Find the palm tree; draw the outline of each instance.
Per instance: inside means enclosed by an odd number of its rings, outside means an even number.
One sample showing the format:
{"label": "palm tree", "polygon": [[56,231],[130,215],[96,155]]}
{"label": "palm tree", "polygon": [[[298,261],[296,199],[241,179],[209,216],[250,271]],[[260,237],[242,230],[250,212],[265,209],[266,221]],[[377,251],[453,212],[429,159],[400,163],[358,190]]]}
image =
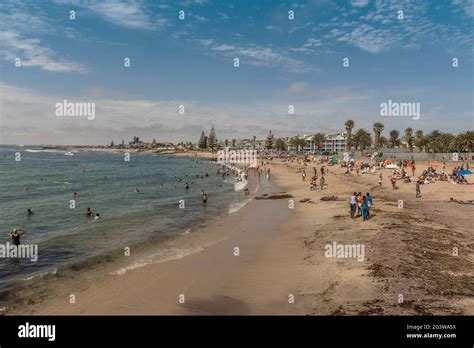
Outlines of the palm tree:
{"label": "palm tree", "polygon": [[380,138],[383,130],[384,129],[384,125],[382,123],[378,122],[374,123],[373,126],[374,136],[375,140],[374,145],[375,149],[377,149],[381,146],[380,142]]}
{"label": "palm tree", "polygon": [[389,138],[390,147],[394,148],[394,147],[399,145],[400,143],[399,137],[399,133],[397,130],[393,130],[389,132],[390,136],[390,140]]}
{"label": "palm tree", "polygon": [[439,152],[442,147],[443,146],[439,143],[440,142],[436,140],[432,140],[427,143],[427,149],[429,150],[433,150],[434,153]]}
{"label": "palm tree", "polygon": [[372,144],[372,139],[370,135],[366,130],[362,129],[358,129],[355,134],[354,137],[354,142],[357,148],[363,151],[364,150]]}
{"label": "palm tree", "polygon": [[462,152],[466,151],[473,152],[474,150],[474,131],[468,131],[461,133],[456,136],[453,141],[453,148],[454,148],[458,151]]}
{"label": "palm tree", "polygon": [[388,144],[388,139],[386,137],[382,136],[380,138],[380,145],[382,148],[387,146]]}
{"label": "palm tree", "polygon": [[413,144],[414,140],[413,133],[413,129],[409,127],[405,129],[405,141],[406,141],[409,148],[410,152],[413,152]]}
{"label": "palm tree", "polygon": [[317,152],[320,153],[322,148],[322,144],[326,139],[326,135],[323,133],[316,133],[313,137],[313,142],[314,140],[316,147],[317,145]]}
{"label": "palm tree", "polygon": [[349,152],[352,146],[352,131],[355,125],[354,121],[349,119],[344,123],[347,134],[347,149]]}
{"label": "palm tree", "polygon": [[447,132],[446,133],[442,133],[439,139],[439,141],[441,145],[441,152],[451,152],[455,150],[456,150],[456,148],[454,142],[456,138],[457,137],[452,134]]}
{"label": "palm tree", "polygon": [[425,137],[424,139],[424,134],[422,130],[417,130],[415,133],[415,147],[416,145],[419,149],[419,152],[421,152],[423,148],[426,144]]}

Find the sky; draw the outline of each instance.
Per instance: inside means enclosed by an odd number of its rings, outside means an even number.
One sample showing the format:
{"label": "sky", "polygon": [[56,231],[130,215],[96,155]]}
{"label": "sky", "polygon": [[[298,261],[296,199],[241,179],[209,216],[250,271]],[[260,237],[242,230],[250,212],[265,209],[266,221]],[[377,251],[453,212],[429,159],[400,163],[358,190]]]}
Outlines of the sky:
{"label": "sky", "polygon": [[[473,0],[394,1],[368,0],[336,1],[314,0],[286,1],[258,0],[220,1],[202,0],[149,1],[117,0],[56,0],[44,1],[0,0],[0,144],[104,144],[129,140],[136,135],[145,140],[170,141],[197,141],[202,131],[208,132],[213,124],[219,139],[263,137],[271,130],[277,136],[342,132],[347,119],[355,120],[355,127],[372,131],[373,122],[382,122],[385,126],[384,135],[394,128],[401,132],[408,127],[428,132],[434,129],[456,133],[474,129],[473,94]],[[420,104],[421,118],[381,116],[380,104],[389,101]],[[95,103],[95,118],[56,116],[56,104],[65,101],[76,103]],[[124,66],[125,57],[130,59],[130,67]],[[289,114],[289,105],[294,105],[294,114]],[[184,114],[179,112],[179,105],[184,105]],[[234,63],[235,58],[240,59],[238,68]],[[344,58],[348,59],[348,66],[343,65]],[[453,68],[454,57],[459,65]]]}

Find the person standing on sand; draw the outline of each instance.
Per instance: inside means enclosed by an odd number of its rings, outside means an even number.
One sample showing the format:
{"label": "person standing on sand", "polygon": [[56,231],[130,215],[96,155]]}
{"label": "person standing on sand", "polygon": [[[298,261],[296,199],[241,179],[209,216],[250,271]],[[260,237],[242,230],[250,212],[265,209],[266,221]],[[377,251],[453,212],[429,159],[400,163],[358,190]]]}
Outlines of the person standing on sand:
{"label": "person standing on sand", "polygon": [[363,196],[362,199],[361,203],[362,219],[363,221],[367,220],[368,212],[368,207],[366,199],[366,196]]}
{"label": "person standing on sand", "polygon": [[397,189],[396,188],[396,179],[393,175],[390,180],[391,180],[393,190]]}
{"label": "person standing on sand", "polygon": [[350,212],[351,218],[354,218],[356,211],[357,205],[356,196],[357,198],[357,193],[355,192],[354,191],[350,198]]}
{"label": "person standing on sand", "polygon": [[370,218],[370,210],[373,202],[372,197],[370,194],[371,193],[367,193],[365,197],[367,205],[367,218]]}
{"label": "person standing on sand", "polygon": [[420,198],[421,196],[420,184],[418,180],[416,183],[416,198]]}
{"label": "person standing on sand", "polygon": [[412,176],[414,177],[415,176],[415,172],[416,168],[414,163],[413,162],[411,166],[412,172]]}
{"label": "person standing on sand", "polygon": [[323,189],[325,184],[325,180],[323,175],[320,180],[321,192]]}
{"label": "person standing on sand", "polygon": [[270,168],[267,168],[267,179],[269,182],[270,178]]}
{"label": "person standing on sand", "polygon": [[302,175],[302,180],[305,181],[306,177],[306,171],[303,169],[301,173]]}
{"label": "person standing on sand", "polygon": [[382,188],[382,182],[383,178],[382,171],[379,175],[378,184],[379,182],[379,187]]}
{"label": "person standing on sand", "polygon": [[356,197],[357,207],[357,217],[361,215],[361,210],[362,196],[361,192],[359,192]]}

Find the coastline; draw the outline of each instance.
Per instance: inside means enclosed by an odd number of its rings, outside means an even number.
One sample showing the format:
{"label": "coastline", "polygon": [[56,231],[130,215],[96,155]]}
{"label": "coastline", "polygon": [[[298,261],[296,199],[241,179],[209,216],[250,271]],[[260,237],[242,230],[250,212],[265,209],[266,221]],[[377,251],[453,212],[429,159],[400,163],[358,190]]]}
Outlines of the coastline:
{"label": "coastline", "polygon": [[[383,188],[377,188],[377,175],[345,175],[339,166],[329,167],[328,186],[322,191],[309,191],[307,182],[302,182],[298,170],[304,166],[273,160],[271,164],[272,177],[270,187],[263,181],[258,195],[285,191],[295,203],[294,209],[288,209],[288,199],[253,200],[237,212],[212,222],[204,231],[199,229],[193,233],[207,233],[218,236],[213,243],[197,252],[181,258],[139,267],[119,276],[109,277],[81,288],[67,289],[53,298],[49,297],[36,304],[14,310],[11,314],[71,314],[148,314],[225,314],[370,315],[411,315],[429,314],[452,315],[472,315],[474,311],[472,280],[473,237],[467,217],[472,213],[472,206],[449,203],[450,196],[459,199],[472,199],[474,187],[440,182],[423,187],[423,200],[414,199],[414,184],[401,184],[400,190],[392,191],[387,180]],[[369,187],[374,199],[373,217],[369,221],[353,220],[348,217],[348,197],[352,191],[367,191]],[[324,254],[324,246],[332,242],[365,244],[367,254],[363,263],[353,259],[327,259]],[[454,245],[463,250],[455,261],[449,259],[449,247]],[[397,206],[398,199],[404,199],[406,208],[401,213]],[[70,305],[68,296],[75,293],[76,303]],[[321,198],[333,196],[337,198],[322,202]],[[240,252],[239,257],[233,254],[237,245]],[[184,295],[184,303],[179,303],[180,295]],[[402,303],[398,301],[400,294],[405,299]],[[292,295],[294,302],[288,302]]]}

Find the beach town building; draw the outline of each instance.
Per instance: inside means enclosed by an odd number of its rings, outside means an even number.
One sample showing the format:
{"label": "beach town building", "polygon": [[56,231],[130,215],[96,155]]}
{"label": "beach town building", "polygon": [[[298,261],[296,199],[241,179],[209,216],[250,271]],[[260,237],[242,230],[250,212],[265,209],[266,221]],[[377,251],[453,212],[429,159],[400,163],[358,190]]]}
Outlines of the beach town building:
{"label": "beach town building", "polygon": [[326,135],[326,140],[322,145],[322,149],[323,151],[327,151],[341,153],[347,150],[347,134],[346,132],[342,132],[340,133],[333,134],[329,135]]}
{"label": "beach town building", "polygon": [[[314,134],[309,135],[295,135],[297,136],[287,138],[286,142],[288,147],[288,151],[293,152],[299,151],[305,153],[309,153],[313,154],[317,152],[318,147],[315,141],[313,140]],[[326,139],[321,145],[321,152],[334,152],[341,153],[347,150],[347,133],[342,131],[341,133],[331,134],[326,134]],[[302,149],[295,146],[292,141],[293,138],[304,139],[306,142]]]}

